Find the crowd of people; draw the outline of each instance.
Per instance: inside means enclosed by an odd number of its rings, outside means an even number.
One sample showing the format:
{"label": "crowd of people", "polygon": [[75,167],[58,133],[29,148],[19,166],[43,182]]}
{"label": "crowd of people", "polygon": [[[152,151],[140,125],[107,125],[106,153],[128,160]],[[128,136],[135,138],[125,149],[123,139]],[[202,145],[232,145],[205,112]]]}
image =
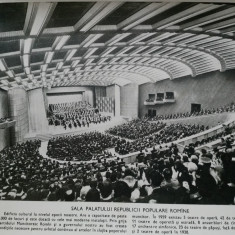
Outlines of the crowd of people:
{"label": "crowd of people", "polygon": [[81,109],[88,109],[93,107],[88,103],[90,102],[84,101],[77,101],[75,102],[69,102],[53,104],[49,104],[48,109],[50,112],[55,113],[69,113],[75,111],[79,111]]}
{"label": "crowd of people", "polygon": [[13,121],[11,118],[0,118],[0,124],[3,123]]}
{"label": "crowd of people", "polygon": [[233,102],[231,103],[223,106],[217,107],[219,108],[202,109],[198,112],[192,112],[194,113],[189,112],[179,113],[170,114],[162,115],[157,115],[154,117],[149,118],[149,120],[156,121],[166,120],[171,119],[175,119],[191,117],[206,115],[223,113],[226,112],[235,112],[235,103]]}
{"label": "crowd of people", "polygon": [[63,126],[65,130],[69,128],[88,127],[92,123],[96,124],[100,123],[104,123],[111,120],[111,116],[104,116],[100,114],[98,109],[91,107],[91,106],[88,102],[84,101],[81,101],[77,102],[64,103],[56,104],[51,104],[49,105],[48,116],[48,121],[49,125],[58,126]]}
{"label": "crowd of people", "polygon": [[116,144],[115,149],[115,151],[121,155],[124,155],[130,153],[139,151],[146,148],[151,148],[152,146],[159,145],[175,141],[198,133],[208,129],[210,127],[206,127],[202,125],[180,124],[181,123],[177,124],[172,124],[168,126],[166,126],[158,132],[138,139],[132,142],[130,142],[124,139],[119,139]]}
{"label": "crowd of people", "polygon": [[78,135],[70,136],[58,137],[50,139],[48,143],[47,151],[47,155],[52,158],[65,161],[88,161],[95,158],[98,156],[107,158],[111,156],[107,149],[114,147],[117,140],[117,138],[109,135],[94,131],[95,132],[90,132]]}
{"label": "crowd of people", "polygon": [[228,126],[224,125],[224,131],[220,131],[222,132],[216,134],[212,136],[210,136],[199,141],[196,141],[193,145],[194,147],[198,147],[204,145],[205,145],[214,141],[218,141],[219,139],[223,144],[225,141],[225,139],[224,138],[229,135],[233,133],[235,129],[235,125]]}
{"label": "crowd of people", "polygon": [[[176,124],[172,124],[168,126],[161,123],[153,125],[157,128],[150,134],[147,132],[139,138],[132,141],[121,137],[117,137],[109,134],[109,132],[104,134],[99,132],[90,132],[78,135],[59,137],[53,138],[49,140],[47,150],[47,155],[52,158],[59,160],[68,161],[88,161],[92,159],[106,158],[113,157],[114,151],[120,155],[124,155],[135,152],[158,145],[172,142],[198,133],[209,128],[198,125]],[[139,133],[139,129],[133,129],[129,132],[134,136],[138,136],[140,132]],[[148,129],[152,124],[148,122],[144,122],[145,128]],[[125,134],[127,129],[127,127],[123,129]],[[135,120],[133,123],[135,124],[139,122]],[[121,135],[121,130],[118,134]],[[122,127],[126,124],[119,126]]]}
{"label": "crowd of people", "polygon": [[133,140],[141,138],[148,135],[159,131],[166,126],[166,124],[158,122],[159,123],[151,123],[149,122],[145,119],[135,119],[121,125],[116,126],[107,130],[107,133],[124,138],[130,139]]}
{"label": "crowd of people", "polygon": [[[31,141],[10,147],[0,152],[0,196],[1,200],[20,200],[43,201],[80,201],[142,203],[194,204],[235,204],[235,175],[233,158],[235,153],[231,146],[226,144],[222,152],[216,148],[210,151],[203,149],[199,152],[192,146],[187,146],[181,154],[175,145],[173,144],[164,149],[159,148],[157,149],[153,148],[147,153],[140,152],[133,163],[127,164],[122,159],[116,158],[114,160],[100,159],[96,162],[90,163],[72,164],[69,162],[61,164],[50,159],[44,159],[39,153],[38,149],[40,145],[40,141]],[[234,138],[230,138],[230,142],[234,142]]]}

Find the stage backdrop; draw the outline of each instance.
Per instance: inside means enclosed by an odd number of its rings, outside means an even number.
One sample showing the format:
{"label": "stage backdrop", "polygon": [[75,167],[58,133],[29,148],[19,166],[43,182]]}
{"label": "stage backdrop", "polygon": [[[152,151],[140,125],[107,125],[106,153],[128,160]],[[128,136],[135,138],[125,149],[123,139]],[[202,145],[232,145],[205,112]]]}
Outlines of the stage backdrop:
{"label": "stage backdrop", "polygon": [[[44,93],[47,100],[47,104],[49,105],[50,104],[60,103],[78,101],[87,101],[92,106],[94,106],[94,87],[56,87],[49,90],[48,89],[44,89]],[[53,95],[58,95],[53,97],[52,98]]]}
{"label": "stage backdrop", "polygon": [[79,93],[49,93],[47,94],[48,104],[52,104],[65,103],[75,102],[82,101],[83,99],[83,92]]}

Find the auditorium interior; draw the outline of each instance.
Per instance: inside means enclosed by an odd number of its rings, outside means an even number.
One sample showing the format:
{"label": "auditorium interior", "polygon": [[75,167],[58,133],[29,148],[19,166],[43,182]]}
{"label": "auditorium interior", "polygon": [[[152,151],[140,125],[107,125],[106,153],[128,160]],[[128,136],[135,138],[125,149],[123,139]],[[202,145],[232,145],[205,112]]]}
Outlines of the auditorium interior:
{"label": "auditorium interior", "polygon": [[33,2],[17,1],[3,1],[0,6],[0,200],[51,201],[76,201],[184,204],[235,204],[235,5],[234,1],[115,1],[74,1],[67,2],[50,0]]}

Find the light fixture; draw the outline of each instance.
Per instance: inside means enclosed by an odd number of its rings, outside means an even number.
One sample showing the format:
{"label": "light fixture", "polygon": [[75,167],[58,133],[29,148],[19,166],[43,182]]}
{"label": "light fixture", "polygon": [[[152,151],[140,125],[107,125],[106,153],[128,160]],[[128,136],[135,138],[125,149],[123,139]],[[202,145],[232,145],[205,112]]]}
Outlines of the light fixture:
{"label": "light fixture", "polygon": [[2,71],[6,71],[7,69],[7,67],[5,61],[2,59],[0,59],[0,70]]}
{"label": "light fixture", "polygon": [[25,67],[25,72],[28,76],[31,72],[31,71],[30,67]]}
{"label": "light fixture", "polygon": [[87,39],[88,39],[87,42],[82,46],[84,47],[88,47],[94,42],[102,36],[104,35],[102,34],[96,34],[94,35],[95,34],[88,36]]}
{"label": "light fixture", "polygon": [[1,83],[4,85],[8,86],[9,82],[6,80],[1,80]]}
{"label": "light fixture", "polygon": [[93,54],[98,48],[93,48],[83,57],[85,58],[89,58],[89,56]]}
{"label": "light fixture", "polygon": [[28,38],[24,40],[24,51],[23,49],[24,54],[29,54],[31,50],[32,46],[33,39],[32,38]]}
{"label": "light fixture", "polygon": [[45,63],[48,64],[51,62],[54,55],[54,52],[46,52],[46,59]]}
{"label": "light fixture", "polygon": [[77,64],[81,61],[79,60],[75,60],[74,62],[73,60],[71,67],[73,68],[77,66]]}
{"label": "light fixture", "polygon": [[28,74],[28,76],[29,80],[33,80],[34,79],[34,75],[32,74]]}
{"label": "light fixture", "polygon": [[14,75],[13,71],[9,70],[10,71],[6,71],[6,73],[9,77],[13,78],[14,76]]}
{"label": "light fixture", "polygon": [[78,67],[73,71],[77,72],[81,70],[81,69],[82,68]]}
{"label": "light fixture", "polygon": [[21,83],[21,78],[19,77],[15,77],[14,79],[17,83]]}
{"label": "light fixture", "polygon": [[46,21],[44,20],[48,18],[47,17],[52,6],[52,3],[41,3],[43,2],[39,3],[38,4],[35,14],[35,19],[34,17],[33,22],[31,28],[30,35],[35,36],[39,35]]}
{"label": "light fixture", "polygon": [[23,63],[24,67],[29,67],[29,56],[30,55],[26,54],[24,55],[23,56]]}
{"label": "light fixture", "polygon": [[66,74],[71,70],[68,68],[64,70],[64,74]]}
{"label": "light fixture", "polygon": [[104,53],[104,54],[101,55],[101,57],[104,57],[117,48],[118,47],[111,47],[107,49]]}
{"label": "light fixture", "polygon": [[41,77],[45,77],[46,75],[45,71],[44,73],[43,71],[41,74]]}
{"label": "light fixture", "polygon": [[56,76],[58,72],[58,70],[55,70],[51,73],[55,76]]}
{"label": "light fixture", "polygon": [[94,59],[88,59],[85,64],[86,66],[92,63]]}
{"label": "light fixture", "polygon": [[61,69],[63,66],[63,62],[59,62],[57,65],[57,69]]}
{"label": "light fixture", "polygon": [[72,60],[71,59],[77,51],[78,50],[74,49],[69,52],[68,53],[66,57],[66,61]]}
{"label": "light fixture", "polygon": [[32,84],[29,83],[27,84],[29,89],[32,89]]}
{"label": "light fixture", "polygon": [[59,50],[63,47],[66,42],[70,37],[69,35],[64,35],[66,36],[61,36],[57,37],[55,42],[57,43],[56,48],[55,46],[55,50]]}
{"label": "light fixture", "polygon": [[41,70],[44,72],[47,70],[48,64],[43,64],[45,65],[41,65]]}
{"label": "light fixture", "polygon": [[74,81],[75,80],[75,76],[71,76],[70,79],[70,81]]}

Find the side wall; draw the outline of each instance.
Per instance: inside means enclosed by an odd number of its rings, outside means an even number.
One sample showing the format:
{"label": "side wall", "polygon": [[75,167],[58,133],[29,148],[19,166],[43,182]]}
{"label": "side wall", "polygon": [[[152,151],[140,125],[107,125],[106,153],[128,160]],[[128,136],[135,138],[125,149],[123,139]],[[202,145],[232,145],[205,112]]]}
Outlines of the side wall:
{"label": "side wall", "polygon": [[28,97],[28,101],[29,121],[29,131],[34,133],[35,132],[39,132],[39,133],[46,130],[48,127],[46,116],[43,93],[42,88],[38,88],[38,89],[31,90],[27,92]]}
{"label": "side wall", "polygon": [[[191,103],[196,103],[201,104],[202,109],[213,107],[218,107],[230,103],[235,100],[235,70],[231,70],[224,72],[213,72],[201,75],[194,78],[190,77],[179,78],[174,80],[165,80],[155,83],[147,83],[139,86],[139,92],[139,113],[140,117],[144,116],[148,112],[148,108],[156,109],[158,114],[166,114],[191,111]],[[148,94],[151,93],[167,92],[168,91],[173,91],[175,95],[176,103],[169,104],[165,104],[150,106],[145,106],[144,101],[148,98]]]}
{"label": "side wall", "polygon": [[[0,118],[7,118],[9,116],[8,103],[8,96],[7,91],[5,91],[0,89]],[[4,148],[10,145],[10,128],[5,128],[7,129],[0,129],[0,151]]]}
{"label": "side wall", "polygon": [[139,92],[138,85],[136,84],[127,84],[129,85],[122,86],[120,90],[120,100],[121,116],[129,117],[134,118],[138,117],[138,100]]}
{"label": "side wall", "polygon": [[10,117],[17,121],[14,129],[12,129],[12,137],[13,143],[19,142],[23,142],[25,134],[27,134],[29,130],[28,108],[28,101],[27,92],[22,88],[15,88],[8,91],[9,97],[9,113]]}
{"label": "side wall", "polygon": [[115,98],[115,85],[110,85],[112,86],[107,86],[106,89],[106,96],[111,98]]}

